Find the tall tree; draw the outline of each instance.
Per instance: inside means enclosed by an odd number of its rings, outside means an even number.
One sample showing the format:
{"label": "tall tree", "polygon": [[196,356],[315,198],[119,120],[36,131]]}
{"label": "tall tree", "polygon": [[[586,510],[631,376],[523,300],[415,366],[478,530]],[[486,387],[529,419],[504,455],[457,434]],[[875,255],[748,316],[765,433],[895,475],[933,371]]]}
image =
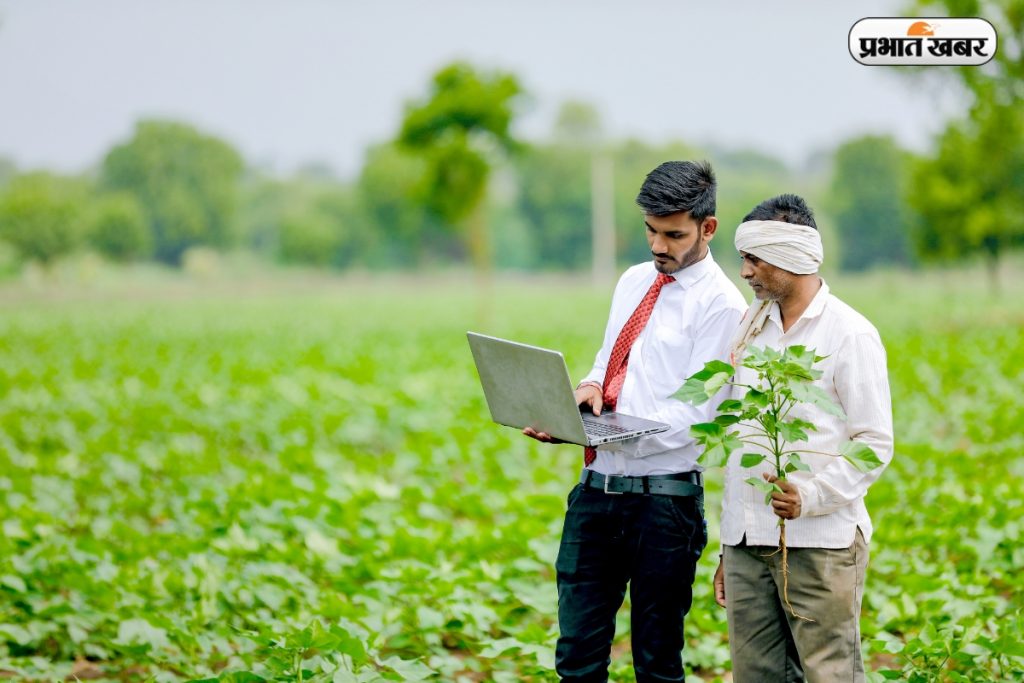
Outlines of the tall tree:
{"label": "tall tree", "polygon": [[137,124],[132,140],[112,149],[103,161],[101,172],[101,184],[104,189],[127,192],[134,195],[144,210],[154,238],[154,254],[160,261],[177,264],[186,249],[198,245],[225,247],[230,243],[243,163],[238,153],[226,142],[205,134],[186,124],[162,121],[144,121]]}
{"label": "tall tree", "polygon": [[424,203],[419,196],[421,181],[426,169],[426,161],[420,156],[394,142],[374,146],[367,150],[364,164],[356,185],[363,222],[374,228],[366,232],[379,239],[368,239],[370,262],[403,267],[410,263],[421,265],[463,255],[461,242]]}
{"label": "tall tree", "polygon": [[472,261],[478,273],[485,277],[491,271],[492,255],[483,207],[490,174],[498,154],[515,150],[519,145],[510,133],[515,103],[523,90],[514,75],[501,72],[489,73],[477,71],[467,63],[457,62],[443,68],[433,76],[427,97],[407,106],[398,140],[401,145],[421,155],[425,161],[425,174],[421,189],[423,201],[445,221],[462,229],[467,239]]}
{"label": "tall tree", "polygon": [[909,265],[911,258],[910,249],[911,213],[904,200],[907,168],[907,155],[890,136],[864,136],[842,144],[835,152],[829,204],[837,226],[840,245],[840,267],[846,270],[863,270],[878,264]]}
{"label": "tall tree", "polygon": [[998,267],[1002,254],[1009,248],[1024,243],[1024,159],[1024,0],[921,0],[913,6],[923,15],[942,13],[956,17],[983,17],[995,26],[999,46],[992,60],[982,67],[966,66],[939,72],[955,76],[972,105],[965,120],[952,122],[940,136],[935,155],[920,162],[913,171],[910,187],[910,202],[922,215],[916,242],[922,257],[962,258],[973,253],[984,254],[993,288],[998,287]]}

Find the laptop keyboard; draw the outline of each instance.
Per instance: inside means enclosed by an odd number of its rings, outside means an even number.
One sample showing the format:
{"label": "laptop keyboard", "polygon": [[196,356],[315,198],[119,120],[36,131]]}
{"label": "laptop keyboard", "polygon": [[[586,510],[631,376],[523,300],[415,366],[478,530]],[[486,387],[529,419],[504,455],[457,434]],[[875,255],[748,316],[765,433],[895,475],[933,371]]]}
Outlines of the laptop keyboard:
{"label": "laptop keyboard", "polygon": [[634,430],[613,424],[589,420],[585,416],[583,419],[586,433],[591,436],[610,436],[630,432]]}

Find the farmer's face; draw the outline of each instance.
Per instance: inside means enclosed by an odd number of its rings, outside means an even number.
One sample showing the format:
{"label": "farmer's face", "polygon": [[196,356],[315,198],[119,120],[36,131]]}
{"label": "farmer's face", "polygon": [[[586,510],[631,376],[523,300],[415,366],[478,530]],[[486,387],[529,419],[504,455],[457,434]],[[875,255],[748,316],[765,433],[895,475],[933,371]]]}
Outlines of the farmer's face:
{"label": "farmer's face", "polygon": [[740,252],[742,261],[741,275],[753,289],[755,297],[760,300],[770,300],[783,301],[793,293],[797,279],[796,275],[768,263],[751,254],[744,252]]}
{"label": "farmer's face", "polygon": [[690,217],[689,212],[678,212],[664,216],[645,215],[646,234],[656,269],[664,274],[672,274],[703,259],[707,253],[707,245],[713,237],[717,227],[717,218],[708,217],[699,222]]}

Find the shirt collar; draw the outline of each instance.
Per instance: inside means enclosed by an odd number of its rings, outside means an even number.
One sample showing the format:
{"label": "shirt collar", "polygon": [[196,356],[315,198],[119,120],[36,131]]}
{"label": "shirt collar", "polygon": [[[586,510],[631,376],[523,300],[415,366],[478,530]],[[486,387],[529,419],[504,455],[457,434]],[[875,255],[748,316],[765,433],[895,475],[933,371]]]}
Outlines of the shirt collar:
{"label": "shirt collar", "polygon": [[692,286],[710,272],[711,272],[715,264],[709,247],[706,257],[684,268],[677,271],[671,275],[684,290]]}
{"label": "shirt collar", "polygon": [[[818,291],[794,325],[801,320],[819,317],[824,311],[830,292],[829,288],[825,280],[819,277],[821,285]],[[767,317],[774,322],[782,330],[781,312],[777,301],[772,304]]]}

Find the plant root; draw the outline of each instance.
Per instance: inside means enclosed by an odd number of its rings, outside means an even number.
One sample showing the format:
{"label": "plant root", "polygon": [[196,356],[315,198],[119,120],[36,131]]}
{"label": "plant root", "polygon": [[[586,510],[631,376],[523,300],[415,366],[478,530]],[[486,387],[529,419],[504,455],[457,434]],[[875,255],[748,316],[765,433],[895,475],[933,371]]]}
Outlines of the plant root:
{"label": "plant root", "polygon": [[781,551],[782,557],[781,565],[783,580],[783,598],[791,614],[794,618],[813,623],[815,620],[797,613],[790,602],[788,595],[789,572],[788,563],[788,550],[785,538],[785,520],[781,520],[780,527],[780,537],[779,548],[776,552]]}

